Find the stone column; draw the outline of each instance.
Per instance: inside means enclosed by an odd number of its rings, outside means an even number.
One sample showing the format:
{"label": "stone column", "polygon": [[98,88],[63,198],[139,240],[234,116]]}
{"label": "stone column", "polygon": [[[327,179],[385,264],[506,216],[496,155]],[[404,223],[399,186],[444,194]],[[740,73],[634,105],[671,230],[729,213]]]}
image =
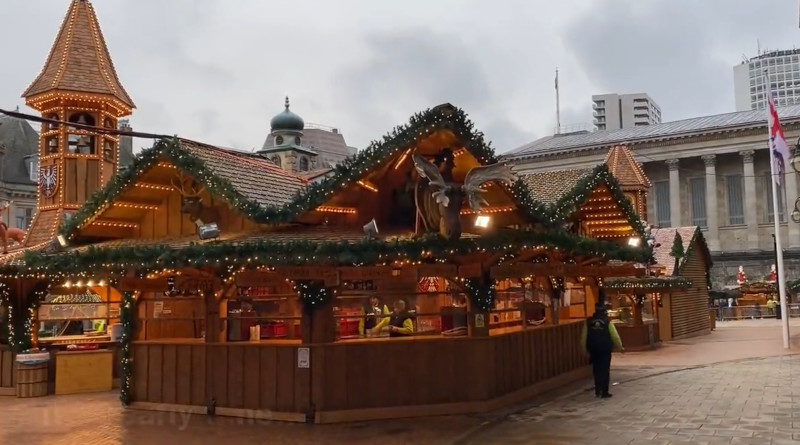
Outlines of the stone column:
{"label": "stone column", "polygon": [[744,214],[747,227],[747,250],[758,250],[759,246],[758,233],[758,213],[755,176],[754,167],[754,150],[747,150],[740,152],[743,160],[744,192]]}
{"label": "stone column", "polygon": [[669,171],[669,182],[670,204],[670,222],[672,227],[680,227],[681,225],[680,185],[679,164],[679,160],[675,158],[666,161]]}
{"label": "stone column", "polygon": [[787,165],[785,178],[786,196],[786,206],[788,229],[788,240],[786,240],[785,245],[792,249],[800,249],[800,223],[796,223],[791,219],[791,215],[794,210],[795,202],[798,197],[797,182],[797,174],[794,169],[788,166]]}
{"label": "stone column", "polygon": [[709,249],[714,252],[720,251],[719,232],[719,225],[718,218],[719,210],[717,200],[717,184],[715,166],[715,155],[711,154],[702,156],[705,167],[706,209],[707,225],[707,237]]}

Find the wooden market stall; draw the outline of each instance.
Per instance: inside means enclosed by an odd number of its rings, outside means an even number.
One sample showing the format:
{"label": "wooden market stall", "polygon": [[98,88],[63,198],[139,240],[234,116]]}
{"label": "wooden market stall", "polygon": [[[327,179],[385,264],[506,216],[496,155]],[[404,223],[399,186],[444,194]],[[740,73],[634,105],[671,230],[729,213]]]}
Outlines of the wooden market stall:
{"label": "wooden market stall", "polygon": [[[606,278],[642,276],[650,251],[629,245],[631,239],[643,240],[643,227],[630,202],[606,166],[589,173],[559,203],[543,203],[497,159],[462,110],[445,103],[418,115],[334,170],[332,176],[312,184],[257,155],[175,138],[159,140],[82,206],[60,230],[67,247],[34,253],[0,269],[8,277],[29,281],[47,292],[26,293],[38,331],[67,335],[68,329],[46,326],[70,317],[48,318],[46,305],[82,303],[73,297],[62,298],[65,289],[92,289],[80,319],[98,320],[121,327],[119,375],[123,401],[136,407],[315,422],[481,411],[524,398],[588,372],[579,342],[581,324],[598,300],[600,282]],[[41,333],[33,342],[47,343]]]}
{"label": "wooden market stall", "polygon": [[702,233],[697,226],[691,227],[652,229],[654,246],[653,253],[655,261],[649,268],[647,277],[637,278],[624,278],[608,280],[604,285],[608,291],[618,328],[624,344],[637,348],[650,348],[659,342],[708,334],[711,329],[711,320],[709,316],[709,286],[708,275],[711,264],[709,252]]}

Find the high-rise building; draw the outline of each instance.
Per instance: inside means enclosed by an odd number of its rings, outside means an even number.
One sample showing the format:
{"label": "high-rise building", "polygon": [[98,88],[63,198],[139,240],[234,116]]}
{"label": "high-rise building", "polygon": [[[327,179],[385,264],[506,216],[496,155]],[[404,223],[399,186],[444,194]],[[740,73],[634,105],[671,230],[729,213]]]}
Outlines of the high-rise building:
{"label": "high-rise building", "polygon": [[792,105],[800,103],[800,49],[787,50],[765,52],[757,56],[749,59],[733,67],[735,100],[736,110],[741,111],[756,109],[765,109],[767,101],[765,81],[768,72],[770,83],[770,88],[778,106]]}
{"label": "high-rise building", "polygon": [[632,94],[605,94],[592,96],[593,105],[594,125],[597,130],[611,130],[655,124],[661,122],[661,109],[646,93],[634,93]]}

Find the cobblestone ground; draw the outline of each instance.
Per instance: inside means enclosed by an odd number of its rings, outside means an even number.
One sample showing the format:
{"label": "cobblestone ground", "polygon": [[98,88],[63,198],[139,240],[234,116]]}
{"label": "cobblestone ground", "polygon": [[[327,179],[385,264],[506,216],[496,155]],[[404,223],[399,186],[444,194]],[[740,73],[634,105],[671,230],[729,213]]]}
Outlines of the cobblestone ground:
{"label": "cobblestone ground", "polygon": [[[446,443],[466,444],[628,444],[711,443],[800,444],[800,355],[788,356],[780,344],[780,326],[778,322],[760,320],[723,324],[710,335],[669,343],[654,351],[614,355],[612,375],[614,397],[605,401],[594,399],[589,380],[578,382],[511,409],[475,416],[449,416],[329,425],[311,425],[121,409],[117,392],[24,399],[0,396],[0,444],[80,444],[127,444],[144,445],[345,443],[378,445]],[[794,351],[800,350],[800,334],[793,337]]]}
{"label": "cobblestone ground", "polygon": [[[539,444],[683,444],[800,444],[800,355],[738,361],[680,370],[659,372],[645,377],[634,377],[611,388],[614,398],[603,400],[594,398],[593,393],[587,391],[507,415],[470,434],[462,443],[475,444],[495,443],[512,444],[534,443]],[[612,372],[612,381],[620,376]]]}

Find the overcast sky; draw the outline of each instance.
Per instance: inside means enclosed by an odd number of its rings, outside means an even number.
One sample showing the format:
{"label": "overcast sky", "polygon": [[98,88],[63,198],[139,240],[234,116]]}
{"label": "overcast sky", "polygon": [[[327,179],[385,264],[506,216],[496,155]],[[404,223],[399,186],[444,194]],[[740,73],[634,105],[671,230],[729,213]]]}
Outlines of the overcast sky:
{"label": "overcast sky", "polygon": [[[757,52],[757,39],[763,48],[792,49],[799,42],[798,0],[632,1],[593,0],[525,1],[410,0],[396,1],[142,0],[95,0],[94,5],[121,81],[137,104],[131,122],[136,130],[165,133],[247,150],[260,146],[269,130],[267,121],[282,108],[284,94],[289,94],[293,109],[307,121],[341,128],[349,145],[361,148],[415,112],[447,101],[466,110],[500,153],[554,132],[555,121],[554,68],[560,67],[562,124],[591,123],[591,95],[606,92],[646,92],[660,105],[664,121],[734,111],[732,66]],[[1,0],[0,5],[0,108],[24,105],[19,96],[41,69],[70,2],[66,0]]]}

